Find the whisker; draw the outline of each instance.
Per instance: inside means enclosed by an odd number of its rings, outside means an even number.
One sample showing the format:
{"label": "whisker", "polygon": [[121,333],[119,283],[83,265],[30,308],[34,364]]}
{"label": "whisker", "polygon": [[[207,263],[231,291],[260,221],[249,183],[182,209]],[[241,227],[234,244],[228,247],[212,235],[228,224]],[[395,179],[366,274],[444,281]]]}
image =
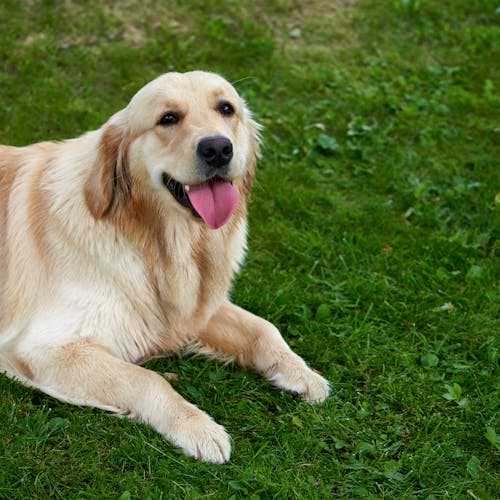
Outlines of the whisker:
{"label": "whisker", "polygon": [[254,76],[248,76],[241,78],[238,80],[231,82],[233,86],[243,81],[247,80],[256,79],[256,77]]}

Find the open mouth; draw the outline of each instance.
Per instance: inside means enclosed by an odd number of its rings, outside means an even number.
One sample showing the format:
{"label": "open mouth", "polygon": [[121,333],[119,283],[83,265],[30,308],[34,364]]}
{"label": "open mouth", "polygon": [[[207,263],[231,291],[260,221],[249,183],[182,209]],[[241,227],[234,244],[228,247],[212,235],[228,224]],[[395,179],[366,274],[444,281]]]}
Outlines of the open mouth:
{"label": "open mouth", "polygon": [[230,181],[225,180],[219,177],[214,177],[207,181],[200,184],[192,185],[184,185],[164,173],[162,177],[163,183],[172,195],[181,206],[191,209],[194,216],[203,220],[210,229],[217,229],[224,225],[230,218],[238,206],[239,200],[239,194]]}
{"label": "open mouth", "polygon": [[163,172],[162,179],[163,183],[178,203],[187,208],[191,209],[196,217],[201,218],[192,205],[182,184],[177,181]]}

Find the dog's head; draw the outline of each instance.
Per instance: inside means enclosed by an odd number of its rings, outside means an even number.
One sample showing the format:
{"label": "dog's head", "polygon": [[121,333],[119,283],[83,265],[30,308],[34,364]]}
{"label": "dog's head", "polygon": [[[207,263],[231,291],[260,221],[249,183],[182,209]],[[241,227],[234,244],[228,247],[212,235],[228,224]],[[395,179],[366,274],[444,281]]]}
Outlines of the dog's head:
{"label": "dog's head", "polygon": [[165,204],[183,212],[186,217],[201,218],[211,229],[217,229],[226,223],[236,209],[241,196],[246,197],[249,192],[259,146],[258,125],[252,119],[244,101],[227,81],[216,74],[195,71],[187,73],[169,73],[159,77],[138,91],[126,108],[113,116],[103,128],[97,160],[85,186],[85,201],[94,218],[98,219],[117,209],[134,195],[134,190],[155,192]]}

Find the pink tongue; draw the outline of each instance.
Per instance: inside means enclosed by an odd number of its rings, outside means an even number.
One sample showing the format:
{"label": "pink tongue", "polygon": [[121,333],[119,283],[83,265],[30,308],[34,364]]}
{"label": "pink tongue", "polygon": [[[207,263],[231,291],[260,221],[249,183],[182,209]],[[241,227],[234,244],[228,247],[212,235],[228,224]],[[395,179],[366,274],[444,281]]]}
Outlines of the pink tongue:
{"label": "pink tongue", "polygon": [[239,201],[239,194],[230,182],[218,179],[209,181],[199,185],[189,186],[188,196],[191,203],[196,211],[211,229],[218,229],[226,223],[237,208]]}

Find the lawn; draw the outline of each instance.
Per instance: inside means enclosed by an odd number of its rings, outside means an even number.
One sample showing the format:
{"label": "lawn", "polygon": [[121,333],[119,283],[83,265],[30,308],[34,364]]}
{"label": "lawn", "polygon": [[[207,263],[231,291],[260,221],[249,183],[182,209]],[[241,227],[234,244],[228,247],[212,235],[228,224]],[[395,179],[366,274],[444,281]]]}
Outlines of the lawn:
{"label": "lawn", "polygon": [[269,0],[109,1],[4,1],[0,3],[0,143],[21,145],[41,140],[73,137],[100,126],[114,111],[124,107],[134,92],[157,75],[170,70],[206,69],[222,73],[236,85],[263,126],[264,147],[250,208],[250,239],[248,259],[231,292],[235,302],[277,324],[294,350],[332,382],[333,394],[323,406],[312,406],[272,388],[256,375],[200,358],[154,360],[147,366],[160,372],[178,372],[175,388],[226,427],[235,441],[231,462],[222,466],[203,464],[187,458],[146,426],[110,416],[99,410],[69,406],[0,376],[0,498],[291,498],[497,498],[500,490],[499,341],[500,125],[499,67],[500,11],[491,0]]}

